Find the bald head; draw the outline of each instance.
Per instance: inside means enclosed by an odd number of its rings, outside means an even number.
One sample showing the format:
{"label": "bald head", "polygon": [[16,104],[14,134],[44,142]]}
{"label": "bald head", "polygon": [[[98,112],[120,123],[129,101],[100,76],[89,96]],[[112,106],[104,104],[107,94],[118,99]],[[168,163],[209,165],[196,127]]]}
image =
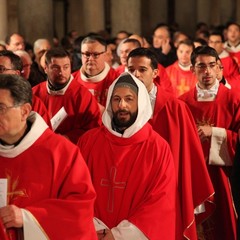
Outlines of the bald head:
{"label": "bald head", "polygon": [[51,45],[48,39],[39,39],[34,42],[34,44],[33,49],[35,57],[36,62],[39,62],[39,60],[45,51],[50,49],[51,47]]}

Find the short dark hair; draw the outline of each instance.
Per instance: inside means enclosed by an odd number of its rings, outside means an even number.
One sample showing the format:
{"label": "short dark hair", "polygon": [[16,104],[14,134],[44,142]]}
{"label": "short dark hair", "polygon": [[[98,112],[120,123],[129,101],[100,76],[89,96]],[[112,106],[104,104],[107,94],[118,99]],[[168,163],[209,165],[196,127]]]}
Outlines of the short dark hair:
{"label": "short dark hair", "polygon": [[32,89],[30,83],[22,77],[18,75],[12,74],[0,74],[0,89],[4,89],[9,90],[14,101],[14,104],[19,104],[30,103],[32,106]]}
{"label": "short dark hair", "polygon": [[86,43],[93,43],[97,42],[104,46],[105,50],[107,50],[107,43],[105,39],[99,35],[91,34],[93,35],[90,35],[84,38],[81,43],[81,46]]}
{"label": "short dark hair", "polygon": [[220,36],[221,37],[221,41],[224,42],[225,40],[224,41],[224,37],[222,33],[222,32],[216,30],[211,32],[210,31],[209,37],[212,36]]}
{"label": "short dark hair", "polygon": [[23,69],[23,64],[21,58],[17,55],[12,52],[12,51],[7,50],[4,50],[0,51],[0,57],[3,56],[9,58],[13,69],[15,70],[19,70],[21,72]]}
{"label": "short dark hair", "polygon": [[128,54],[127,61],[128,63],[129,58],[134,57],[148,57],[146,58],[150,59],[151,63],[150,66],[151,64],[152,69],[158,69],[158,63],[156,54],[151,50],[149,48],[145,48],[141,47],[142,48],[137,48],[133,50]]}
{"label": "short dark hair", "polygon": [[202,46],[207,45],[208,45],[207,41],[201,38],[197,38],[193,40],[195,41],[194,42],[201,44]]}
{"label": "short dark hair", "polygon": [[45,60],[45,62],[47,65],[51,63],[51,59],[54,58],[63,58],[68,57],[71,61],[70,54],[66,50],[61,47],[56,47],[58,48],[52,48],[46,51]]}
{"label": "short dark hair", "polygon": [[200,55],[205,55],[214,57],[218,62],[219,57],[215,49],[211,47],[204,45],[205,46],[200,46],[194,49],[191,55],[191,62],[193,66],[194,66],[196,62],[196,58]]}
{"label": "short dark hair", "polygon": [[180,41],[177,48],[182,44],[186,45],[190,47],[192,47],[193,51],[195,48],[194,42],[190,39],[186,39],[181,41]]}

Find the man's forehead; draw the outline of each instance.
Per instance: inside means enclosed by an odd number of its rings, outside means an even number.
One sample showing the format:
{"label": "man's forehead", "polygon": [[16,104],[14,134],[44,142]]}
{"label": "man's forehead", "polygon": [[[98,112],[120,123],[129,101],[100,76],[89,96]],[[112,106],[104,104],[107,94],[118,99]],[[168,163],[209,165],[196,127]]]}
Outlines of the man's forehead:
{"label": "man's forehead", "polygon": [[212,56],[206,55],[199,55],[196,59],[196,63],[203,63],[208,62],[206,63],[212,62],[216,62],[216,58]]}
{"label": "man's forehead", "polygon": [[22,37],[19,35],[15,34],[11,36],[10,41],[13,42],[19,41],[18,42],[20,41],[24,41]]}
{"label": "man's forehead", "polygon": [[0,88],[0,94],[1,92],[0,97],[0,104],[4,104],[6,101],[4,100],[7,100],[12,99],[11,94],[9,89]]}
{"label": "man's forehead", "polygon": [[100,44],[100,43],[96,41],[97,42],[89,42],[83,43],[81,47],[83,48],[81,49],[98,49],[102,47],[103,49],[104,47],[104,46]]}
{"label": "man's forehead", "polygon": [[126,43],[122,43],[120,51],[121,49],[132,48],[136,48],[136,47],[135,43],[131,42],[124,42]]}
{"label": "man's forehead", "polygon": [[168,31],[166,28],[162,27],[158,28],[157,28],[154,33],[155,35],[159,35],[160,37],[160,35],[166,37],[168,37],[169,32]]}
{"label": "man's forehead", "polygon": [[6,63],[11,63],[11,59],[10,61],[9,57],[5,56],[0,56],[0,64],[4,66],[5,66]]}
{"label": "man's forehead", "polygon": [[217,35],[211,35],[209,38],[209,40],[214,39],[221,39],[221,36]]}
{"label": "man's forehead", "polygon": [[152,65],[151,64],[151,60],[145,56],[132,56],[134,57],[129,57],[128,62],[128,66],[137,65],[144,67]]}
{"label": "man's forehead", "polygon": [[182,43],[180,42],[178,47],[177,50],[185,50],[188,49],[186,50],[190,49],[193,50],[193,47],[188,45],[184,43]]}
{"label": "man's forehead", "polygon": [[54,64],[58,64],[63,65],[61,64],[66,64],[70,63],[70,61],[69,57],[65,56],[67,57],[53,57],[51,58],[51,62],[49,63]]}
{"label": "man's forehead", "polygon": [[131,87],[126,85],[127,86],[121,86],[117,87],[113,90],[112,97],[119,96],[137,96],[136,92],[131,89]]}

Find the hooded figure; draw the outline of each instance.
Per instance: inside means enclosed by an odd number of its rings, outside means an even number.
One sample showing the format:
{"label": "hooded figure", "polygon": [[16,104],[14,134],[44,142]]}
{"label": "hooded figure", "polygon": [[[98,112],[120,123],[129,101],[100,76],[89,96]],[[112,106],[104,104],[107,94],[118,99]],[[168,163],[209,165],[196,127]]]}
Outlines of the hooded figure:
{"label": "hooded figure", "polygon": [[[123,73],[118,79],[114,81],[112,85],[110,86],[107,99],[106,110],[103,114],[102,121],[106,128],[114,135],[124,137],[124,138],[132,136],[134,134],[144,126],[152,116],[152,109],[148,93],[143,83],[141,82],[134,76],[129,73]],[[120,87],[125,87],[130,89],[134,91],[137,95],[142,97],[138,97],[137,105],[138,107],[137,116],[135,122],[124,131],[123,134],[116,132],[112,127],[113,118],[113,114],[111,104],[111,100],[113,91]]]}
{"label": "hooded figure", "polygon": [[101,127],[90,130],[83,135],[79,140],[78,144],[89,168],[93,183],[97,194],[97,198],[95,204],[94,221],[96,230],[100,238],[106,235],[111,235],[116,239],[128,239],[135,240],[149,239],[153,240],[166,239],[175,239],[176,183],[174,166],[171,152],[169,147],[165,140],[156,133],[148,122],[152,115],[152,110],[148,93],[144,84],[129,73],[124,73],[110,86],[107,99],[106,109],[102,116],[103,124]]}

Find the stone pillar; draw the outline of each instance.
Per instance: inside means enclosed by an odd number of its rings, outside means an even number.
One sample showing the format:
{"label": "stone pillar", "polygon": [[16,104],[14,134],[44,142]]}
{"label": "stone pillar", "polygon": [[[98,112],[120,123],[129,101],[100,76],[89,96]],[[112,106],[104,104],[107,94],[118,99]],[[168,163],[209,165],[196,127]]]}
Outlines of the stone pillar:
{"label": "stone pillar", "polygon": [[210,12],[211,12],[210,16],[210,20],[209,24],[215,26],[216,26],[220,24],[220,14],[221,4],[221,0],[219,3],[219,0],[212,0],[210,3]]}
{"label": "stone pillar", "polygon": [[236,0],[236,20],[239,24],[240,22],[240,0]]}
{"label": "stone pillar", "polygon": [[83,4],[82,1],[76,0],[71,0],[70,2],[69,0],[68,11],[68,30],[75,30],[77,31],[79,36],[86,34],[85,31],[84,27],[82,23],[84,22],[84,18],[83,15],[84,13],[82,5]]}
{"label": "stone pillar", "polygon": [[[197,9],[196,16],[196,23],[200,22],[204,22],[208,24],[209,24],[210,14],[210,1],[208,0],[196,0],[197,4],[196,9]],[[191,20],[190,18],[189,21]]]}
{"label": "stone pillar", "polygon": [[127,0],[115,1],[117,0],[112,0],[111,3],[111,22],[112,36],[116,36],[116,33],[121,30],[125,30],[131,33],[141,34],[141,1],[139,0],[130,0],[132,1]]}
{"label": "stone pillar", "polygon": [[167,1],[167,0],[150,0],[146,1],[142,1],[142,3],[141,8],[142,8],[141,12],[141,16],[142,34],[145,36],[151,37],[153,33],[153,29],[155,28],[158,23],[167,23],[168,21]]}
{"label": "stone pillar", "polygon": [[0,0],[0,41],[5,41],[6,35],[8,34],[7,31],[8,26],[7,21],[7,0]]}
{"label": "stone pillar", "polygon": [[84,30],[85,34],[89,33],[90,32],[97,32],[105,29],[105,25],[104,23],[105,19],[104,14],[104,1],[102,0],[83,0],[82,3],[82,9],[83,19],[83,23],[79,23],[84,25]]}
{"label": "stone pillar", "polygon": [[22,1],[18,1],[18,5],[19,27],[19,33],[23,35],[28,42],[32,43],[36,40],[40,38],[46,38],[50,40],[48,41],[52,41],[53,37],[53,5],[52,1],[48,0],[20,0]]}
{"label": "stone pillar", "polygon": [[197,21],[196,16],[196,2],[191,0],[187,0],[183,1],[175,1],[175,21],[179,26],[179,30],[182,31],[191,36],[194,36],[195,32],[196,22]]}

